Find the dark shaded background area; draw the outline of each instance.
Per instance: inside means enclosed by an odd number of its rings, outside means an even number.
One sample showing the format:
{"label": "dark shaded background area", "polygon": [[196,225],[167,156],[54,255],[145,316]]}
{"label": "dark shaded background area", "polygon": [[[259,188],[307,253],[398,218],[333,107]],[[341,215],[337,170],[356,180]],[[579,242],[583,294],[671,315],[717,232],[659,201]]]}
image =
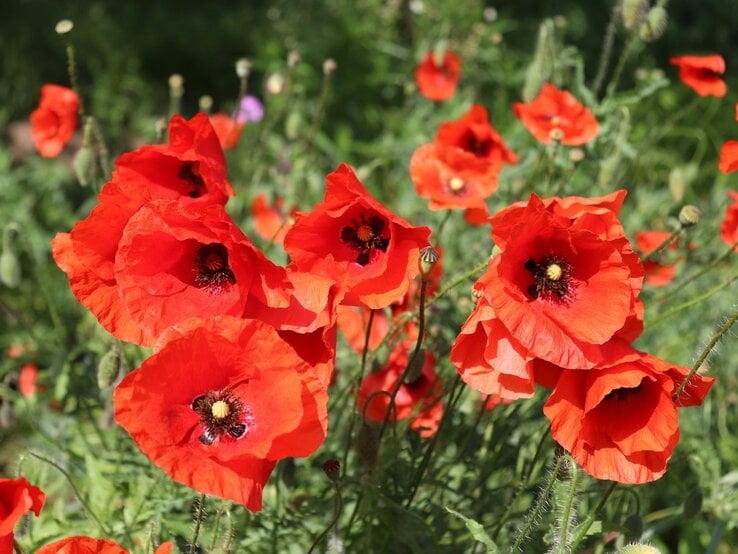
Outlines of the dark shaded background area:
{"label": "dark shaded background area", "polygon": [[[0,87],[0,114],[3,120],[24,119],[37,104],[40,86],[46,82],[68,84],[63,43],[53,30],[56,22],[63,18],[73,19],[83,95],[92,98],[95,113],[114,126],[124,125],[132,110],[167,111],[167,76],[177,71],[185,76],[184,112],[195,112],[198,96],[208,93],[214,97],[216,110],[221,102],[232,101],[237,88],[232,62],[244,54],[254,60],[253,82],[258,92],[265,73],[283,68],[288,50],[297,48],[314,74],[302,82],[309,89],[320,90],[320,66],[326,57],[336,58],[340,73],[325,124],[329,134],[333,125],[348,125],[358,138],[370,138],[381,129],[381,120],[366,107],[399,104],[403,99],[400,78],[410,78],[422,44],[429,44],[444,33],[452,39],[482,19],[483,2],[425,2],[448,24],[446,29],[422,22],[428,15],[411,15],[406,1],[353,0],[307,1],[275,0],[270,2],[226,0],[205,3],[200,0],[129,1],[97,0],[14,0],[4,3],[0,26],[0,57],[3,66]],[[738,63],[738,12],[731,1],[705,0],[699,2],[675,1],[669,3],[670,24],[666,35],[643,53],[640,60],[669,71],[668,56],[689,53],[722,53],[726,58],[729,76]],[[590,79],[594,72],[613,2],[602,0],[503,0],[493,5],[499,13],[499,21],[510,21],[504,38],[512,49],[532,51],[540,19],[561,14],[567,18],[566,41],[582,50]],[[388,19],[387,10],[406,14],[405,20]],[[624,40],[620,32],[617,45]]]}

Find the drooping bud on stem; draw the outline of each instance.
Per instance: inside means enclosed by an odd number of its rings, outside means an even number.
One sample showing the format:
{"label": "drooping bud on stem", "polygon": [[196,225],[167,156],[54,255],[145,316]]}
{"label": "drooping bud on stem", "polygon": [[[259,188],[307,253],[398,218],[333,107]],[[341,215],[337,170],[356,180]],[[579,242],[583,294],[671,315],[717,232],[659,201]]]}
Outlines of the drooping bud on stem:
{"label": "drooping bud on stem", "polygon": [[702,215],[701,211],[696,206],[692,205],[686,205],[682,207],[679,213],[679,221],[683,227],[690,227],[695,225],[699,223],[701,219]]}
{"label": "drooping bud on stem", "polygon": [[327,477],[333,481],[337,481],[339,476],[340,468],[340,464],[338,460],[334,459],[328,459],[322,464],[322,468],[325,473]]}
{"label": "drooping bud on stem", "polygon": [[662,37],[666,30],[668,23],[668,15],[664,7],[657,5],[652,8],[648,13],[645,20],[641,25],[640,30],[640,38],[646,42],[653,42]]}

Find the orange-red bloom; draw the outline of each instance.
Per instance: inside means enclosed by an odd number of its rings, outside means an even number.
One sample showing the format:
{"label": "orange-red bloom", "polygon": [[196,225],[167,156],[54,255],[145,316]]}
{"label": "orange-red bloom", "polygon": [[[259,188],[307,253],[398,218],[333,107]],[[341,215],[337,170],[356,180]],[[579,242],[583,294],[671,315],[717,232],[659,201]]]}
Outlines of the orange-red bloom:
{"label": "orange-red bloom", "polygon": [[670,58],[670,64],[680,67],[679,76],[683,83],[693,89],[699,96],[714,96],[721,97],[725,95],[727,91],[726,83],[721,78],[725,71],[725,61],[721,55],[708,55],[706,56],[690,56],[674,57]]}
{"label": "orange-red bloom", "polygon": [[[564,368],[592,368],[602,360],[613,337],[631,341],[641,333],[643,320],[642,305],[638,299],[644,271],[638,257],[631,248],[617,217],[625,192],[620,191],[606,197],[593,199],[575,198],[541,200],[533,194],[529,201],[508,207],[492,218],[493,240],[503,251],[493,258],[487,271],[476,283],[477,306],[466,322],[451,351],[451,359],[467,384],[485,394],[496,394],[508,400],[532,395],[535,381],[546,383],[547,379],[534,374],[533,362],[538,358]],[[600,309],[605,302],[608,310]]]}
{"label": "orange-red bloom", "polygon": [[[675,264],[670,264],[662,263],[657,260],[647,260],[644,264],[645,277],[644,282],[649,285],[656,287],[666,286],[673,280],[675,273]],[[667,231],[657,231],[643,231],[637,232],[635,238],[636,242],[636,246],[643,255],[648,255],[653,252],[671,236],[671,233]],[[678,241],[676,237],[667,248],[671,250],[676,250],[678,245]]]}
{"label": "orange-red bloom", "polygon": [[423,60],[417,67],[415,71],[415,79],[421,95],[428,99],[438,101],[442,101],[450,99],[455,93],[459,78],[461,65],[461,60],[456,54],[450,51],[445,51],[442,63],[440,66],[436,64],[435,52],[428,53]]}
{"label": "orange-red bloom", "polygon": [[27,398],[34,396],[37,390],[36,384],[38,379],[38,366],[33,363],[27,363],[22,366],[19,377],[18,387],[22,395]]}
{"label": "orange-red bloom", "polygon": [[429,208],[433,210],[452,208],[463,208],[481,211],[486,218],[487,210],[485,200],[498,188],[498,177],[503,165],[517,163],[518,158],[506,145],[501,137],[488,121],[487,111],[480,105],[474,105],[467,114],[455,121],[445,123],[440,126],[434,142],[422,146],[415,151],[410,161],[410,173],[417,192],[422,197],[430,199]]}
{"label": "orange-red bloom", "polygon": [[420,249],[428,245],[430,230],[426,227],[414,227],[384,207],[370,195],[359,181],[349,166],[342,164],[337,170],[327,176],[324,200],[309,213],[300,213],[285,238],[284,246],[298,272],[313,275],[311,295],[323,302],[330,284],[339,284],[341,303],[375,309],[385,307],[405,294],[412,279],[419,273],[418,262]]}
{"label": "orange-red bloom", "polygon": [[91,537],[81,536],[74,536],[59,540],[41,547],[35,554],[130,554],[128,550],[119,545],[117,542],[107,539],[96,539]]}
{"label": "orange-red bloom", "polygon": [[593,139],[598,134],[598,123],[591,111],[579,102],[567,91],[558,89],[553,85],[545,83],[538,96],[532,101],[528,103],[513,103],[513,109],[514,113],[533,136],[542,143],[547,144],[551,142],[551,133],[555,128],[562,132],[561,144],[571,146],[583,145]]}
{"label": "orange-red bloom", "polygon": [[738,141],[734,140],[729,140],[724,142],[721,148],[720,159],[718,165],[719,170],[725,174],[738,170]]}
{"label": "orange-red bloom", "polygon": [[79,99],[77,93],[72,89],[57,85],[47,84],[42,86],[40,103],[38,108],[32,112],[30,117],[31,125],[31,137],[39,153],[44,157],[52,158],[58,156],[71,138],[77,126],[78,119]]}
{"label": "orange-red bloom", "polygon": [[283,244],[285,235],[295,222],[293,218],[297,212],[294,208],[286,215],[282,213],[284,198],[280,197],[276,197],[273,207],[269,205],[265,194],[259,194],[254,197],[251,206],[251,212],[253,219],[254,229],[257,235],[266,241],[272,242],[276,244]]}
{"label": "orange-red bloom", "polygon": [[232,149],[236,147],[239,141],[244,124],[233,119],[228,115],[220,112],[210,115],[209,120],[217,136],[221,146],[225,150]]}
{"label": "orange-red bloom", "polygon": [[736,247],[736,251],[738,251],[738,191],[728,191],[727,195],[733,202],[727,207],[725,216],[721,224],[721,238],[727,245]]}
{"label": "orange-red bloom", "polygon": [[16,525],[27,511],[32,511],[37,517],[45,502],[46,497],[43,491],[39,488],[29,484],[24,477],[16,479],[0,478],[0,552],[9,553],[13,551],[14,538],[13,531]]}
{"label": "orange-red bloom", "polygon": [[624,483],[637,484],[652,481],[662,476],[679,436],[677,406],[700,405],[713,380],[695,375],[684,395],[676,401],[672,396],[689,370],[637,351],[626,350],[588,371],[564,370],[543,411],[550,420],[553,438],[569,451],[577,462],[592,476]]}
{"label": "orange-red bloom", "polygon": [[295,347],[270,326],[258,321],[224,317],[218,319],[186,322],[181,328],[168,331],[167,342],[137,369],[127,375],[114,392],[115,420],[127,430],[143,452],[174,479],[201,492],[233,500],[253,511],[261,510],[263,488],[277,460],[287,457],[309,455],[324,441],[327,428],[327,394],[324,378],[302,354],[311,350],[325,350],[321,336],[311,345],[304,344],[305,336],[297,337]]}
{"label": "orange-red bloom", "polygon": [[[355,306],[338,306],[337,313],[337,324],[342,333],[353,350],[358,353],[362,353],[364,349],[366,340],[366,330],[369,320],[369,310]],[[385,337],[389,329],[389,322],[386,314],[384,310],[375,310],[368,344],[368,351],[372,351],[376,349]]]}
{"label": "orange-red bloom", "polygon": [[[395,400],[395,406],[389,415],[389,421],[405,419],[414,415],[411,428],[419,431],[423,439],[436,433],[443,411],[441,402],[442,384],[434,370],[435,360],[430,352],[425,351],[423,365],[418,376],[410,382],[403,383],[399,388]],[[358,408],[367,420],[380,423],[384,422],[390,403],[389,393],[393,391],[407,366],[411,352],[416,344],[412,341],[402,341],[389,357],[386,365],[380,370],[365,377],[360,386],[358,398]]]}

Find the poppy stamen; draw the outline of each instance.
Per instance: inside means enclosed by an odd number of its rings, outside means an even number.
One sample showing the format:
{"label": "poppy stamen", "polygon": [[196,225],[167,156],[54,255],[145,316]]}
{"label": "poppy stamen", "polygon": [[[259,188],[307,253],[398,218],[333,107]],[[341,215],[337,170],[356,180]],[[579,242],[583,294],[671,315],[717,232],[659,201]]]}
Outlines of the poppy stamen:
{"label": "poppy stamen", "polygon": [[199,166],[199,161],[194,162],[184,162],[180,167],[178,173],[178,177],[184,181],[188,186],[187,195],[192,198],[199,198],[204,192],[202,189],[206,186],[200,173]]}
{"label": "poppy stamen", "polygon": [[570,293],[572,286],[571,280],[573,269],[572,265],[567,262],[565,258],[554,254],[545,256],[538,262],[531,257],[524,263],[525,269],[532,274],[533,282],[527,289],[528,294],[534,299],[541,297],[551,300],[565,300]]}
{"label": "poppy stamen", "polygon": [[340,234],[341,241],[348,245],[352,248],[359,251],[359,253],[355,261],[362,266],[367,265],[371,260],[371,255],[372,251],[379,250],[386,253],[390,239],[383,236],[386,226],[385,221],[377,215],[373,215],[367,218],[362,214],[360,221],[352,220],[352,224],[343,227]]}
{"label": "poppy stamen", "polygon": [[254,419],[252,413],[230,389],[210,391],[194,399],[190,407],[200,418],[199,423],[205,428],[198,440],[207,447],[225,436],[237,439],[244,437],[254,424]]}
{"label": "poppy stamen", "polygon": [[218,295],[222,294],[228,290],[230,286],[236,283],[236,278],[228,263],[228,252],[224,245],[217,243],[207,244],[199,247],[196,253],[194,263],[195,283],[198,288],[204,288],[212,295]]}

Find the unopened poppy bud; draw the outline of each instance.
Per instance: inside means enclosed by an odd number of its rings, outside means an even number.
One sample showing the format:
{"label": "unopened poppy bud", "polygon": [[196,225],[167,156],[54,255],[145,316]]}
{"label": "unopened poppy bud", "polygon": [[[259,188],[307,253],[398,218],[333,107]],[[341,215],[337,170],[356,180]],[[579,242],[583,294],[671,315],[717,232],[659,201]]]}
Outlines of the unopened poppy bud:
{"label": "unopened poppy bud", "polygon": [[170,95],[174,97],[180,97],[183,95],[184,91],[183,87],[184,79],[182,75],[176,73],[169,76],[168,82],[170,90]]}
{"label": "unopened poppy bud", "polygon": [[439,253],[431,246],[428,246],[420,250],[419,261],[419,267],[420,271],[423,276],[428,276],[439,259],[440,257]]}
{"label": "unopened poppy bud", "polygon": [[275,96],[281,94],[284,90],[286,81],[284,75],[281,73],[277,72],[270,75],[267,79],[265,85],[265,89],[267,93]]}
{"label": "unopened poppy bud", "polygon": [[644,19],[649,7],[649,0],[623,0],[622,9],[622,14],[623,24],[626,29],[632,29]]}
{"label": "unopened poppy bud", "polygon": [[379,441],[378,440],[378,429],[370,424],[363,422],[357,434],[356,443],[357,453],[362,464],[369,468],[373,468],[377,465]]}
{"label": "unopened poppy bud", "polygon": [[208,95],[204,95],[199,98],[198,105],[201,112],[210,113],[213,105],[213,98]]}
{"label": "unopened poppy bud", "polygon": [[333,481],[337,481],[339,476],[340,470],[340,464],[338,460],[334,459],[329,459],[322,464],[322,468],[325,473],[327,477]]}
{"label": "unopened poppy bud", "polygon": [[73,161],[73,169],[80,185],[84,187],[88,185],[94,176],[95,164],[94,152],[89,144],[83,144],[77,152]]}
{"label": "unopened poppy bud", "polygon": [[19,286],[21,279],[21,270],[19,262],[14,252],[12,252],[9,248],[5,248],[0,255],[0,282],[10,288],[15,288]]}
{"label": "unopened poppy bud", "polygon": [[687,227],[695,225],[700,222],[702,214],[700,210],[696,206],[692,205],[686,205],[682,207],[679,213],[679,220],[682,226]]}
{"label": "unopened poppy bud", "polygon": [[118,348],[114,347],[103,355],[99,361],[97,369],[97,380],[99,388],[102,390],[109,388],[116,382],[121,365],[121,355]]}
{"label": "unopened poppy bud", "polygon": [[559,142],[563,139],[564,135],[563,130],[557,127],[552,129],[551,129],[549,133],[549,138],[554,142]]}
{"label": "unopened poppy bud", "polygon": [[63,19],[56,23],[55,29],[56,33],[60,35],[65,35],[69,33],[73,30],[74,25],[72,21],[67,19]]}
{"label": "unopened poppy bud", "polygon": [[585,151],[580,148],[574,148],[570,151],[569,155],[570,161],[574,162],[572,163],[577,163],[583,160],[585,156]]}
{"label": "unopened poppy bud", "polygon": [[652,8],[648,13],[645,20],[641,25],[640,30],[640,38],[646,42],[652,42],[657,40],[663,36],[668,24],[668,15],[665,9],[661,6],[657,5]]}
{"label": "unopened poppy bud", "polygon": [[289,67],[293,67],[300,63],[301,59],[301,54],[296,50],[291,50],[288,55],[287,62]]}
{"label": "unopened poppy bud", "polygon": [[323,72],[325,76],[329,75],[335,71],[337,67],[337,65],[334,59],[330,58],[326,59],[323,63]]}
{"label": "unopened poppy bud", "polygon": [[686,518],[692,518],[700,514],[702,510],[703,496],[700,490],[693,490],[686,498],[683,505],[683,516]]}
{"label": "unopened poppy bud", "polygon": [[411,385],[417,381],[421,377],[426,358],[425,349],[421,348],[417,356],[414,357],[405,377],[404,384]]}
{"label": "unopened poppy bud", "polygon": [[250,60],[246,58],[241,58],[236,61],[235,67],[237,76],[240,78],[246,77],[250,74],[250,70],[252,65]]}
{"label": "unopened poppy bud", "polygon": [[662,554],[662,552],[657,548],[647,544],[629,544],[618,550],[617,554]]}

